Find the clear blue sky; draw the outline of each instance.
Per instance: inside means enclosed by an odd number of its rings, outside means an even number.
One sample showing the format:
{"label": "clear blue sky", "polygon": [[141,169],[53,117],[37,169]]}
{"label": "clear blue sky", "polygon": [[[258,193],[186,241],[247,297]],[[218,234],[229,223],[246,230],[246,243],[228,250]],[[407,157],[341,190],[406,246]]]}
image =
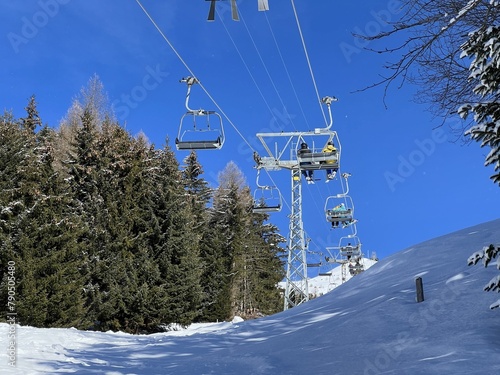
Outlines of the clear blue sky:
{"label": "clear blue sky", "polygon": [[[426,107],[412,102],[415,87],[391,87],[384,107],[382,87],[362,92],[356,91],[377,81],[386,58],[362,50],[361,41],[354,39],[352,31],[370,35],[389,28],[382,20],[396,20],[397,1],[343,2],[294,0],[320,95],[334,95],[340,100],[333,104],[334,126],[342,143],[341,171],[350,172],[351,195],[355,204],[358,234],[366,252],[376,251],[380,258],[424,240],[498,217],[500,205],[500,189],[488,179],[494,170],[483,166],[487,150],[474,143],[465,147],[449,130],[452,120],[436,131],[441,122],[426,111]],[[35,93],[43,121],[56,128],[76,95],[93,74],[97,74],[103,83],[119,120],[133,135],[142,130],[159,148],[169,136],[172,148],[184,107],[185,85],[177,81],[190,74],[134,0],[31,0],[21,1],[0,0],[0,109],[12,110],[16,117],[22,116],[29,97]],[[241,22],[232,22],[228,2],[217,2],[218,15],[215,22],[206,22],[209,3],[203,0],[141,1],[181,56],[237,128],[238,132],[225,120],[226,142],[222,150],[199,152],[207,180],[215,187],[217,174],[232,159],[244,173],[251,188],[255,188],[255,171],[251,153],[245,142],[252,142],[256,133],[269,131],[271,127],[287,131],[306,131],[324,124],[302,47],[290,1],[269,0],[270,12],[257,12],[257,0],[239,0]],[[304,226],[311,241],[311,250],[322,252],[325,246],[337,246],[339,236],[326,222],[323,210],[325,199],[339,190],[338,180],[328,184],[303,185]],[[290,203],[290,174],[286,171],[272,173],[286,200]],[[192,107],[214,108],[201,89],[194,87]],[[288,213],[287,208],[271,219],[288,235]],[[287,76],[288,71],[301,105],[301,109]],[[180,162],[188,153],[177,152]]]}

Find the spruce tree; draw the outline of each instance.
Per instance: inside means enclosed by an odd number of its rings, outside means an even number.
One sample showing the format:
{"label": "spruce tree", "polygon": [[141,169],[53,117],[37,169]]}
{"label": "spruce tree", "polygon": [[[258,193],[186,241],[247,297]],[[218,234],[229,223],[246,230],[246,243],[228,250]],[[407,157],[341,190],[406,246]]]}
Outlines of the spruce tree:
{"label": "spruce tree", "polygon": [[283,277],[282,250],[279,245],[285,241],[275,226],[266,223],[268,215],[252,213],[253,200],[243,174],[234,163],[230,162],[219,176],[219,185],[214,194],[211,220],[207,232],[207,240],[203,242],[202,256],[207,266],[204,271],[205,291],[205,302],[204,316],[206,320],[228,319],[238,315],[249,318],[270,314],[279,311],[281,304],[277,284]]}
{"label": "spruce tree", "polygon": [[158,225],[157,240],[153,243],[155,256],[159,266],[165,289],[167,294],[164,306],[164,314],[165,323],[189,324],[198,316],[201,300],[201,292],[199,242],[199,236],[195,229],[198,225],[193,209],[186,197],[186,193],[178,163],[173,153],[167,146],[163,150],[157,152],[155,173],[152,173],[154,190],[154,212]]}
{"label": "spruce tree", "polygon": [[72,214],[65,181],[53,170],[52,140],[53,131],[46,127],[35,133],[36,127],[41,124],[33,96],[27,108],[27,117],[20,120],[14,143],[21,146],[16,152],[18,160],[15,168],[10,169],[11,185],[3,204],[14,205],[16,209],[11,217],[8,232],[2,231],[6,236],[4,256],[16,262],[16,296],[18,300],[17,310],[20,323],[44,327],[77,325],[84,316],[81,279],[78,270],[80,266],[79,249],[75,227],[78,221]]}

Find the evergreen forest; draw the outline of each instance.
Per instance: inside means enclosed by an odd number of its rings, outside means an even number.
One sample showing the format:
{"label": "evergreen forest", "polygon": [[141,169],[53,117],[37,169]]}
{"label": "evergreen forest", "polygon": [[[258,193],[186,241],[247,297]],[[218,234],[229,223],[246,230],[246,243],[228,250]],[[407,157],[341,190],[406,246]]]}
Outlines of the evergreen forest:
{"label": "evergreen forest", "polygon": [[[253,199],[242,173],[232,161],[219,174],[218,187],[211,187],[203,177],[203,169],[194,150],[179,162],[168,145],[160,149],[151,144],[143,134],[133,136],[118,123],[106,108],[103,91],[98,77],[94,77],[73,103],[66,116],[57,127],[43,125],[34,95],[28,100],[24,117],[16,118],[8,110],[0,116],[0,281],[0,300],[7,301],[15,284],[15,308],[18,324],[40,327],[72,327],[89,330],[118,330],[133,333],[159,332],[172,323],[187,325],[194,322],[225,320],[238,316],[253,318],[274,313],[282,309],[282,294],[276,284],[284,278],[283,256],[285,240],[266,214],[252,214]],[[1,320],[8,316],[7,304],[1,304]]]}

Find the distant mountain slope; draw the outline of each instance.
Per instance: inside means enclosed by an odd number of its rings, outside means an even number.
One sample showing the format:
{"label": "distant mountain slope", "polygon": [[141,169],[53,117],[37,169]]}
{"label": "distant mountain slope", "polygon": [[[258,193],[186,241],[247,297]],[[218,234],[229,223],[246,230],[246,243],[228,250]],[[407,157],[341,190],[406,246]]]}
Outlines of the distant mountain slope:
{"label": "distant mountain slope", "polygon": [[[343,265],[338,265],[327,272],[321,273],[317,276],[308,279],[308,287],[310,295],[314,298],[321,296],[333,290],[354,277],[349,271],[348,263]],[[377,263],[377,261],[369,258],[362,258],[360,263],[362,264],[365,271]],[[344,274],[344,281],[343,278],[343,272]],[[283,283],[284,288],[285,283]]]}

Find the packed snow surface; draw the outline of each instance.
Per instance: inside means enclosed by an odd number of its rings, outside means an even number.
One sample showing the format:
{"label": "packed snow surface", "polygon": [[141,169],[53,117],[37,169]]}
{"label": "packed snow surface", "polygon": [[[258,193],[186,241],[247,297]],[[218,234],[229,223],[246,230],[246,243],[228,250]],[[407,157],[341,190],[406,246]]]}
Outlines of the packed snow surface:
{"label": "packed snow surface", "polygon": [[[489,306],[499,295],[482,291],[484,285],[499,272],[494,264],[485,269],[480,265],[468,267],[466,261],[471,254],[492,243],[500,244],[500,219],[434,239],[404,250],[380,261],[364,272],[329,293],[287,311],[261,319],[207,324],[194,324],[186,329],[151,335],[136,335],[108,332],[90,332],[73,329],[43,329],[16,326],[16,367],[10,367],[7,349],[9,325],[0,323],[0,374],[73,374],[138,375],[164,374],[181,375],[215,374],[219,375],[268,374],[357,374],[432,375],[461,374],[500,375],[500,310],[490,310]],[[425,301],[416,303],[415,277],[423,278]]]}

